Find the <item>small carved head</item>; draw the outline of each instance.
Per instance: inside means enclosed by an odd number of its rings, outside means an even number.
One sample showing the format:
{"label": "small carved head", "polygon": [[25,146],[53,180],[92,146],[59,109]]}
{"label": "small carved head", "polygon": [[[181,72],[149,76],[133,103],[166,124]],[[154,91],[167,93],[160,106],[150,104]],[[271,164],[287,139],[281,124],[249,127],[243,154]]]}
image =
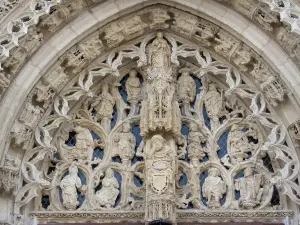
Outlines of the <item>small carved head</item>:
{"label": "small carved head", "polygon": [[107,85],[106,83],[102,85],[102,93],[108,93],[109,88],[108,83]]}
{"label": "small carved head", "polygon": [[159,150],[163,148],[165,141],[165,139],[160,135],[154,135],[151,139],[152,147],[156,149],[157,150]]}
{"label": "small carved head", "polygon": [[190,75],[191,71],[191,69],[187,67],[183,67],[185,68],[181,68],[179,71],[179,74],[180,72],[183,76],[187,76]]}
{"label": "small carved head", "polygon": [[157,32],[157,36],[156,34],[157,39],[163,39],[163,33],[161,31]]}
{"label": "small carved head", "polygon": [[209,91],[217,91],[216,85],[214,83],[210,83],[209,86]]}
{"label": "small carved head", "polygon": [[114,171],[110,168],[108,168],[105,173],[105,177],[112,178],[110,177],[114,177]]}
{"label": "small carved head", "polygon": [[189,127],[190,129],[190,131],[198,131],[199,129],[198,125],[195,123],[191,123]]}
{"label": "small carved head", "polygon": [[72,164],[69,168],[69,173],[70,175],[75,174],[77,175],[78,174],[78,170],[77,166],[73,165]]}
{"label": "small carved head", "polygon": [[131,131],[131,127],[129,122],[127,121],[128,122],[124,122],[122,127],[122,131],[126,133]]}
{"label": "small carved head", "polygon": [[254,172],[254,168],[252,167],[247,167],[244,171],[244,177],[248,177],[253,175]]}
{"label": "small carved head", "polygon": [[129,74],[130,77],[136,77],[137,75],[137,70],[135,68],[131,68]]}
{"label": "small carved head", "polygon": [[221,174],[219,169],[215,168],[210,168],[208,171],[208,175],[214,177],[219,177]]}

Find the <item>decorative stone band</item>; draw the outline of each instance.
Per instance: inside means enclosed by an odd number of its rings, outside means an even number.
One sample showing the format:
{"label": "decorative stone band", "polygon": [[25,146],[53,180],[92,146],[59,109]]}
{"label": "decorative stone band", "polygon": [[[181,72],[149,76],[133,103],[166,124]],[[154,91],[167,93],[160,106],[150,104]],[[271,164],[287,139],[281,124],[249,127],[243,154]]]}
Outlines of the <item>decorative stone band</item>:
{"label": "decorative stone band", "polygon": [[[223,222],[232,221],[236,222],[243,221],[257,221],[266,222],[270,221],[275,222],[281,222],[287,217],[293,217],[293,211],[275,211],[277,210],[269,211],[234,211],[230,212],[214,211],[191,211],[177,210],[177,222]],[[31,214],[36,217],[39,222],[42,223],[54,219],[58,223],[64,223],[71,219],[72,221],[75,220],[79,223],[88,221],[91,222],[96,222],[100,221],[103,223],[108,222],[112,223],[119,222],[142,222],[144,219],[144,212],[91,212],[87,211],[83,212],[74,211],[64,212],[50,212],[38,211]]]}

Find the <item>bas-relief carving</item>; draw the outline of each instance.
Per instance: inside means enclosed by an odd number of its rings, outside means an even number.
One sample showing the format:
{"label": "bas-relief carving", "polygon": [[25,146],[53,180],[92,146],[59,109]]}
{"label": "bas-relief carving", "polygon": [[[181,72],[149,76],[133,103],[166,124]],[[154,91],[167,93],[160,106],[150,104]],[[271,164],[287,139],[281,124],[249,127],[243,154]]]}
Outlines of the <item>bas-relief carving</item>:
{"label": "bas-relief carving", "polygon": [[[65,105],[56,107],[53,115],[54,123],[49,122],[43,127],[45,137],[62,134],[51,131],[56,127],[63,127],[67,124],[60,122],[67,119],[85,121],[84,125],[75,128],[76,145],[68,148],[59,158],[50,158],[61,166],[71,159],[88,171],[89,180],[93,180],[94,172],[98,168],[105,172],[105,176],[98,180],[102,185],[97,192],[94,184],[87,184],[87,199],[81,208],[77,201],[77,192],[82,184],[77,186],[71,182],[71,178],[66,176],[61,180],[70,179],[67,183],[72,193],[69,197],[74,200],[68,202],[68,196],[63,197],[62,205],[67,209],[80,211],[97,209],[104,210],[111,210],[128,209],[131,192],[142,196],[142,200],[137,199],[133,201],[145,201],[145,220],[160,219],[167,219],[176,222],[176,199],[181,199],[176,195],[185,196],[182,200],[191,204],[196,208],[220,208],[221,204],[221,199],[231,193],[227,188],[234,188],[230,183],[232,179],[224,172],[212,166],[208,166],[209,175],[204,181],[202,188],[199,187],[199,178],[194,169],[208,164],[201,161],[204,157],[208,157],[209,162],[223,166],[217,157],[218,147],[215,146],[216,139],[211,144],[207,145],[209,139],[215,138],[209,131],[202,129],[202,124],[194,121],[203,121],[197,116],[202,116],[202,104],[198,101],[203,101],[212,126],[211,133],[216,132],[220,126],[223,129],[232,127],[229,136],[228,153],[232,164],[235,159],[241,164],[249,163],[248,167],[252,165],[244,155],[240,156],[240,149],[250,151],[251,145],[243,131],[243,126],[237,123],[237,118],[228,106],[230,105],[235,109],[235,104],[239,105],[236,109],[244,107],[237,100],[233,103],[228,101],[228,95],[238,91],[239,86],[233,86],[241,78],[239,74],[235,74],[235,81],[231,84],[227,75],[226,81],[230,87],[230,92],[212,80],[206,81],[199,74],[194,74],[209,90],[201,89],[205,96],[196,98],[195,81],[190,75],[190,69],[178,70],[182,67],[177,60],[178,55],[184,58],[187,53],[183,48],[176,53],[176,43],[170,34],[158,32],[154,37],[145,39],[144,55],[140,59],[142,63],[137,63],[141,68],[144,80],[143,87],[135,69],[130,70],[130,75],[125,85],[129,104],[137,104],[142,101],[141,113],[138,109],[132,113],[122,115],[118,113],[128,107],[116,93],[114,88],[117,84],[112,83],[108,85],[106,81],[93,88],[88,97],[89,107],[85,108],[86,114],[78,114],[75,107],[62,116],[54,117],[57,110]],[[179,157],[180,145],[177,141],[180,131],[183,117],[189,128],[187,158],[191,162],[185,162]],[[176,176],[179,162],[184,165],[193,165],[185,167],[194,180],[187,181],[193,191],[188,191],[184,188],[176,189]],[[140,146],[144,151],[139,157],[143,156],[144,162],[140,161],[136,164],[131,165],[131,161],[135,155],[136,140],[131,131],[131,125],[140,123],[142,142]],[[143,176],[145,180],[141,187],[127,188],[130,182],[126,179],[133,171],[136,165],[145,165]],[[105,151],[103,160],[94,160],[92,154],[97,145],[90,132],[96,129],[105,143]],[[85,103],[85,94],[90,86],[83,92],[67,96],[59,95],[69,104],[80,97]],[[121,171],[122,181],[122,194],[117,179],[109,172],[110,165]],[[237,209],[251,209],[248,197],[245,201],[241,199]],[[117,108],[119,119],[114,129],[110,125],[115,108]],[[196,114],[180,112],[179,102],[186,103],[189,112],[199,110]],[[224,116],[223,110],[229,110],[231,115],[226,115],[226,122],[220,122],[219,118]],[[243,89],[244,93],[253,101],[255,92],[249,92]],[[206,207],[199,200],[200,192],[208,202]],[[119,155],[122,163],[112,161],[112,157]],[[32,112],[34,118],[38,117],[32,107],[27,106],[28,111]],[[222,206],[225,210],[232,204],[228,199],[226,203]],[[245,176],[245,182],[251,184],[251,177]],[[73,172],[73,178],[79,180],[78,172]],[[253,207],[260,207],[263,197]],[[55,152],[55,147],[50,144],[47,148]],[[116,207],[116,199],[119,194],[121,199]],[[145,96],[140,93],[145,84]],[[257,102],[258,111],[264,105]],[[75,87],[77,91],[80,84],[76,81]],[[67,137],[60,141],[64,146]],[[22,117],[27,118],[28,114],[24,113]],[[63,147],[57,149],[60,154]],[[29,125],[36,125],[31,120]],[[240,115],[245,118],[248,113]],[[137,169],[136,174],[143,172]],[[262,181],[260,188],[265,187]],[[206,57],[211,57],[207,51]],[[226,98],[221,95],[226,92]],[[195,100],[195,106],[190,105]],[[60,204],[57,198],[55,204]],[[86,81],[80,77],[82,83]],[[91,197],[97,201],[90,201]],[[131,122],[126,124],[125,119]],[[228,166],[231,171],[233,166]],[[240,191],[245,187],[240,186]],[[69,135],[70,130],[66,129]],[[167,210],[160,210],[161,207]],[[100,94],[98,92],[100,85]]]}
{"label": "bas-relief carving", "polygon": [[112,169],[108,168],[105,172],[105,175],[101,182],[102,186],[101,189],[96,192],[95,197],[96,204],[97,204],[99,208],[102,207],[110,208],[114,206],[116,202],[117,198],[119,194],[119,184],[117,180],[114,176],[114,172]]}
{"label": "bas-relief carving", "polygon": [[69,174],[64,177],[61,181],[61,182],[59,186],[61,189],[62,193],[63,205],[66,209],[71,210],[75,210],[78,205],[79,205],[77,190],[79,189],[83,186],[79,176],[78,175],[78,170],[77,166],[73,165],[69,167]]}
{"label": "bas-relief carving", "polygon": [[227,186],[226,188],[226,184],[223,180],[220,173],[220,170],[216,168],[210,168],[208,171],[208,176],[205,180],[202,189],[203,197],[207,199],[207,206],[210,208],[220,208],[221,206],[220,201],[226,192]]}
{"label": "bas-relief carving", "polygon": [[18,179],[19,169],[21,162],[19,158],[15,158],[9,155],[6,155],[3,167],[0,167],[0,188],[3,188],[6,193],[9,193],[16,194],[17,189],[18,187],[18,183],[17,185]]}

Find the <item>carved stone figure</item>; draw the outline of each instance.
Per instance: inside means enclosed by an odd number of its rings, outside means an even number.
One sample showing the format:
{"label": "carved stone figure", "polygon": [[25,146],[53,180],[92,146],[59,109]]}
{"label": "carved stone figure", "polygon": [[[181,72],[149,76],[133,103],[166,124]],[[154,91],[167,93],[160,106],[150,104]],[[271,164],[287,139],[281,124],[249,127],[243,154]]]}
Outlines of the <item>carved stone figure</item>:
{"label": "carved stone figure", "polygon": [[221,177],[220,170],[216,168],[210,168],[208,171],[208,176],[205,180],[202,189],[203,197],[207,199],[208,200],[207,205],[207,207],[212,208],[217,208],[221,207],[220,201],[225,193],[226,193],[226,185],[224,181],[223,181]]}
{"label": "carved stone figure", "polygon": [[15,143],[17,146],[21,146],[25,149],[27,148],[31,140],[32,134],[32,130],[28,127],[24,125],[24,124],[17,120],[15,122],[12,127],[11,134],[11,138],[14,139]]}
{"label": "carved stone figure", "polygon": [[19,170],[21,162],[19,158],[15,158],[9,155],[6,155],[3,167],[0,168],[0,188],[3,188],[6,193],[10,193],[15,194],[16,191],[18,186],[18,178]]}
{"label": "carved stone figure", "polygon": [[176,175],[176,159],[175,146],[169,146],[166,140],[160,135],[156,133],[149,141],[146,148],[146,158],[145,162],[146,166],[146,176],[147,180],[146,189],[147,206],[146,211],[146,220],[151,221],[160,219],[174,221],[176,216],[175,210],[176,202],[175,186],[176,180],[175,173]]}
{"label": "carved stone figure", "polygon": [[232,55],[232,61],[243,71],[247,71],[248,69],[245,65],[249,63],[251,61],[251,57],[253,53],[252,54],[251,48],[247,46],[244,44],[240,44],[237,48]]}
{"label": "carved stone figure", "polygon": [[172,29],[174,29],[174,30],[189,36],[192,35],[193,32],[197,24],[198,20],[198,18],[197,17],[187,13],[175,10],[174,9],[174,14],[175,14],[174,18],[175,20],[173,23]]}
{"label": "carved stone figure", "polygon": [[120,156],[124,165],[129,166],[131,158],[132,159],[133,158],[135,151],[136,138],[135,137],[131,132],[131,127],[129,122],[124,122],[122,127],[122,131],[115,136],[114,140],[118,149],[118,153]]}
{"label": "carved stone figure", "polygon": [[214,38],[219,29],[217,26],[212,23],[208,21],[203,19],[199,19],[198,22],[197,26],[195,28],[194,32],[195,38],[207,46],[211,46],[212,44],[211,42]]}
{"label": "carved stone figure", "polygon": [[202,144],[204,144],[206,140],[206,138],[204,134],[200,131],[198,125],[194,123],[191,123],[189,127],[191,129],[190,130],[188,138],[188,156],[191,161],[192,165],[196,167],[199,165],[199,160],[201,160],[205,157],[208,150],[207,151],[206,147],[202,147]]}
{"label": "carved stone figure", "polygon": [[15,74],[18,70],[25,60],[27,55],[26,50],[22,48],[17,48],[13,50],[12,49],[10,57],[6,59],[7,60],[3,63],[3,67],[9,70],[10,74]]}
{"label": "carved stone figure", "polygon": [[215,37],[215,41],[219,43],[214,47],[214,48],[216,52],[221,54],[225,57],[229,57],[233,53],[232,50],[234,50],[237,45],[238,47],[239,43],[239,42],[232,37],[227,34],[226,34],[223,32],[219,32],[217,37]]}
{"label": "carved stone figure", "polygon": [[153,29],[153,28],[158,29],[164,29],[169,27],[169,25],[165,22],[171,18],[168,14],[167,10],[163,8],[153,8],[155,9],[151,9],[151,14],[150,18],[151,18],[153,22],[150,24],[150,28]]}
{"label": "carved stone figure", "polygon": [[67,209],[70,210],[75,210],[79,204],[77,190],[81,188],[82,187],[82,183],[80,178],[78,175],[78,170],[77,166],[73,165],[72,164],[69,168],[69,174],[64,177],[61,181],[60,186],[62,193],[63,206]]}
{"label": "carved stone figure", "polygon": [[209,83],[208,91],[205,96],[204,99],[204,101],[206,109],[208,116],[211,120],[211,128],[214,132],[220,125],[219,118],[221,115],[222,110],[223,106],[221,94],[218,92],[215,84],[211,83],[210,85]]}
{"label": "carved stone figure", "polygon": [[246,159],[248,158],[248,153],[251,153],[254,149],[254,144],[249,142],[248,137],[253,135],[247,135],[250,134],[250,131],[243,131],[241,127],[240,127],[236,124],[234,124],[231,129],[230,132],[228,139],[229,149],[228,149],[230,157],[232,162],[230,163],[235,164],[241,162]]}
{"label": "carved stone figure", "polygon": [[254,169],[251,167],[247,167],[244,171],[244,177],[239,179],[235,180],[235,186],[236,190],[240,191],[241,196],[239,200],[240,205],[244,208],[248,209],[252,209],[256,206],[260,204],[264,190],[265,189],[261,186],[264,184],[264,180],[262,175],[260,174],[254,174]]}
{"label": "carved stone figure", "polygon": [[104,46],[102,41],[100,40],[99,35],[97,32],[96,35],[93,35],[87,39],[80,43],[79,42],[79,47],[81,48],[84,53],[84,56],[90,59],[93,59],[100,54]]}
{"label": "carved stone figure", "polygon": [[196,83],[192,77],[190,75],[190,69],[188,68],[182,68],[179,72],[183,73],[182,74],[179,78],[177,82],[177,89],[178,99],[182,104],[182,114],[185,116],[192,116],[191,109],[191,104],[194,100],[196,96]]}
{"label": "carved stone figure", "polygon": [[19,120],[25,124],[27,126],[31,128],[35,128],[41,117],[44,110],[38,106],[33,106],[32,103],[26,101],[25,108],[21,114],[19,118]]}
{"label": "carved stone figure", "polygon": [[110,47],[116,46],[117,45],[124,40],[128,38],[128,39],[133,37],[136,36],[143,34],[144,28],[148,26],[147,24],[143,23],[140,17],[141,16],[136,15],[135,16],[128,18],[123,19],[112,23],[108,26],[105,29],[105,37],[104,37]]}
{"label": "carved stone figure", "polygon": [[130,103],[131,107],[130,114],[133,115],[136,113],[137,109],[137,105],[141,99],[141,91],[142,85],[139,78],[137,77],[137,73],[136,69],[131,69],[129,73],[129,76],[127,80],[125,85],[127,94],[127,101]]}
{"label": "carved stone figure", "polygon": [[106,208],[110,208],[114,206],[116,202],[116,200],[119,194],[119,184],[117,180],[114,175],[114,171],[112,169],[108,168],[105,173],[105,176],[102,181],[102,186],[100,190],[96,192],[95,199],[97,204],[101,207],[105,206]]}
{"label": "carved stone figure", "polygon": [[150,45],[148,49],[148,61],[149,65],[147,69],[149,90],[147,100],[142,101],[142,115],[143,119],[141,121],[141,135],[146,134],[149,130],[152,131],[159,129],[171,130],[175,133],[180,134],[180,112],[178,104],[174,97],[175,91],[175,80],[172,75],[171,56],[171,50],[169,45],[166,40],[164,40],[162,32],[158,32],[155,40]]}
{"label": "carved stone figure", "polygon": [[36,50],[39,46],[43,40],[43,34],[40,30],[40,29],[35,26],[30,26],[28,29],[26,37],[21,41],[21,45],[20,46],[26,49],[27,52],[32,52]]}
{"label": "carved stone figure", "polygon": [[107,131],[111,130],[110,129],[110,122],[113,117],[113,112],[115,104],[115,100],[111,94],[109,92],[109,88],[108,84],[104,84],[102,87],[102,90],[100,95],[96,100],[91,106],[96,112],[96,114],[94,118],[97,121],[101,121],[101,126]]}

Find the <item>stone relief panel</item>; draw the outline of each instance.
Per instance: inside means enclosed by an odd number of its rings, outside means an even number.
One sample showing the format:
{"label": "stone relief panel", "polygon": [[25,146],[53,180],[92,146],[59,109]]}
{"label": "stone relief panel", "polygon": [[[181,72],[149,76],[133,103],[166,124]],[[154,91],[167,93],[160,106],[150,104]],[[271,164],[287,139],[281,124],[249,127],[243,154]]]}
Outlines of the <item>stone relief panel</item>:
{"label": "stone relief panel", "polygon": [[[20,141],[29,139],[31,143],[26,150],[22,164],[22,175],[27,179],[16,195],[18,206],[15,213],[22,215],[20,209],[33,199],[37,202],[34,212],[43,213],[69,213],[75,211],[79,214],[96,210],[104,213],[133,212],[143,212],[146,220],[165,219],[175,222],[179,212],[195,210],[200,212],[206,210],[245,210],[254,209],[259,211],[284,210],[282,189],[294,202],[299,202],[295,193],[298,187],[294,174],[299,172],[297,155],[293,149],[284,144],[286,131],[277,119],[269,113],[268,106],[262,93],[253,89],[251,84],[238,69],[226,62],[213,57],[209,51],[202,49],[197,45],[185,43],[177,37],[167,32],[159,31],[149,35],[130,46],[120,47],[118,52],[114,51],[90,64],[87,70],[80,71],[57,95],[52,95],[48,110],[42,108],[46,99],[41,97],[36,105],[28,103],[17,121],[14,134]],[[65,72],[57,71],[63,78],[53,82],[47,90],[56,90],[65,82]],[[22,127],[33,131],[27,139]],[[32,97],[43,96],[44,92],[35,91]],[[283,163],[276,162],[278,157],[282,158]]]}

